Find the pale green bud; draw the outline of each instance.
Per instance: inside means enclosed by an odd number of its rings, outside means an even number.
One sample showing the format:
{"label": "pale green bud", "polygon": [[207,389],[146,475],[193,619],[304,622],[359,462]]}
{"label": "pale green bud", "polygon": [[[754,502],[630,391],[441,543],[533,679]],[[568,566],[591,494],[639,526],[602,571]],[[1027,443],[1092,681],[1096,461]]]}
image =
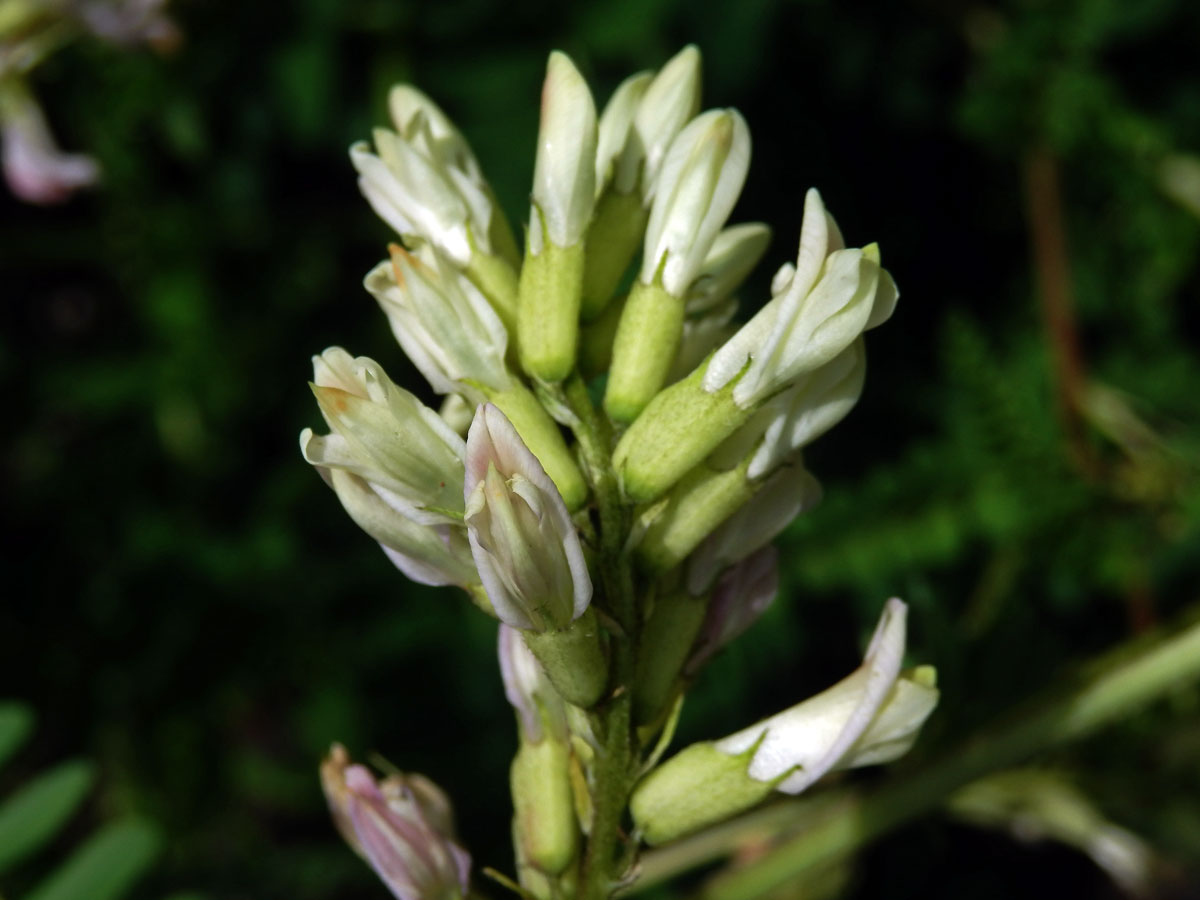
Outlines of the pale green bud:
{"label": "pale green bud", "polygon": [[375,129],[374,139],[377,155],[371,152],[366,142],[355,143],[350,150],[351,160],[359,174],[359,186],[374,211],[406,241],[432,244],[462,268],[470,262],[473,245],[487,248],[490,204],[482,188],[467,179],[454,179],[447,161],[426,154],[438,145],[424,140],[422,148],[386,129]]}
{"label": "pale green bud", "polygon": [[640,280],[647,285],[659,278],[666,291],[681,297],[698,275],[717,235],[735,204],[745,179],[750,159],[750,135],[745,123],[737,110],[710,110],[697,117],[674,138],[663,164],[647,227]]}
{"label": "pale green bud", "polygon": [[522,742],[510,768],[510,784],[514,807],[514,830],[516,839],[520,844],[524,861],[543,873],[553,875],[563,872],[576,857],[579,845],[579,827],[577,823],[571,784],[569,747],[563,740],[549,738],[538,743]]}
{"label": "pale green bud", "polygon": [[528,254],[519,275],[517,328],[519,359],[523,370],[533,378],[550,383],[561,382],[575,369],[578,347],[579,321],[585,258],[583,241],[562,247],[554,242],[545,243],[537,255]]}
{"label": "pale green bud", "polygon": [[314,381],[312,388],[325,419],[333,433],[319,437],[307,428],[301,435],[301,448],[306,460],[315,466],[341,469],[364,478],[388,504],[414,521],[431,524],[460,522],[465,444],[442,419],[412,394],[395,385],[377,363],[365,357],[352,358],[345,350],[335,347],[314,358]]}
{"label": "pale green bud", "polygon": [[[691,746],[648,775],[636,788],[630,804],[634,819],[649,843],[659,843],[714,823],[753,806],[765,796],[763,787],[795,795],[831,771],[891,761],[907,751],[938,700],[933,670],[926,666],[905,674],[899,671],[904,650],[906,607],[898,599],[889,600],[860,668],[836,685],[794,707],[720,741]],[[712,803],[696,802],[695,794],[702,791]]]}
{"label": "pale green bud", "polygon": [[[547,631],[526,630],[521,633],[527,646],[541,664],[547,678],[565,701],[577,707],[588,708],[597,703],[603,695],[608,683],[608,663],[604,648],[605,642],[594,610],[589,606],[578,618],[559,630]],[[572,732],[579,731],[572,725]]]}
{"label": "pale green bud", "polygon": [[478,389],[507,390],[512,380],[505,363],[507,336],[503,323],[484,296],[440,254],[428,248],[412,255],[397,245],[390,246],[392,258],[379,264],[367,274],[364,285],[381,306],[402,349],[438,394],[462,393],[475,403],[483,399]]}
{"label": "pale green bud", "polygon": [[634,682],[634,710],[636,722],[643,724],[653,722],[667,707],[678,686],[680,675],[706,617],[707,597],[693,595],[685,590],[676,590],[657,595],[646,619],[638,651],[636,675]]}
{"label": "pale green bud", "polygon": [[530,217],[530,250],[535,255],[540,254],[546,239],[562,248],[580,243],[588,224],[594,199],[596,145],[597,141],[595,107],[589,88],[569,57],[559,51],[550,54],[544,83],[532,198],[534,207]]}
{"label": "pale green bud", "polygon": [[583,614],[591,599],[592,586],[579,538],[559,491],[502,412],[490,403],[479,407],[467,437],[465,491],[467,532],[479,575],[497,615],[508,625],[524,630],[549,631],[561,629]]}
{"label": "pale green bud", "polygon": [[603,192],[597,201],[586,241],[581,318],[586,323],[594,321],[607,309],[631,262],[642,242],[649,213],[637,194],[621,194],[611,189]]}
{"label": "pale green bud", "polygon": [[319,472],[334,490],[347,513],[360,528],[379,543],[390,560],[402,573],[415,582],[432,586],[453,585],[469,589],[478,585],[479,580],[465,530],[462,526],[421,524],[399,512],[362,478],[340,469],[318,468]]}
{"label": "pale green bud", "polygon": [[[658,73],[644,95],[636,113],[633,129],[635,152],[640,158],[642,197],[648,204],[656,192],[665,159],[675,138],[700,109],[701,53],[695,45],[688,45],[672,58]],[[623,165],[618,172],[618,190],[627,190],[630,162],[622,160]]]}
{"label": "pale green bud", "polygon": [[754,497],[758,486],[747,478],[748,461],[729,470],[715,469],[703,463],[693,468],[671,488],[661,505],[657,505],[648,512],[649,524],[636,550],[639,567],[654,573],[665,572],[680,564],[713,530]]}
{"label": "pale green bud", "polygon": [[632,423],[660,389],[676,356],[683,331],[685,304],[683,299],[668,292],[657,282],[647,284],[637,281],[633,286],[625,303],[613,344],[611,365],[604,400],[604,409],[614,422]]}
{"label": "pale green bud", "polygon": [[738,112],[713,110],[698,117],[675,138],[664,162],[645,237],[641,273],[627,301],[613,347],[613,357],[604,405],[610,417],[621,423],[631,423],[661,389],[681,343],[687,290],[700,273],[717,234],[735,203],[749,166],[749,132]]}
{"label": "pale green bud", "polygon": [[[616,89],[599,117],[597,132],[597,145],[595,165],[595,192],[597,200],[613,182],[614,194],[631,195],[636,186],[641,158],[631,134],[635,117],[643,97],[654,78],[654,73],[646,71],[629,76]],[[623,163],[626,155],[632,158],[629,163]],[[641,206],[640,194],[636,201]]]}
{"label": "pale green bud", "polygon": [[527,247],[518,288],[517,346],[522,368],[532,377],[551,384],[564,380],[575,367],[584,273],[584,238],[591,218],[594,199],[594,164],[596,149],[596,114],[590,91],[568,56],[556,51],[550,55],[544,84]]}
{"label": "pale green bud", "polygon": [[815,188],[807,194],[798,258],[794,271],[782,270],[774,285],[782,290],[713,356],[707,367],[703,387],[713,392],[736,380],[734,399],[741,406],[755,406],[802,375],[834,359],[866,328],[882,322],[892,313],[898,295],[890,275],[879,265],[878,248],[873,244],[864,249],[840,249],[841,238],[826,211]]}

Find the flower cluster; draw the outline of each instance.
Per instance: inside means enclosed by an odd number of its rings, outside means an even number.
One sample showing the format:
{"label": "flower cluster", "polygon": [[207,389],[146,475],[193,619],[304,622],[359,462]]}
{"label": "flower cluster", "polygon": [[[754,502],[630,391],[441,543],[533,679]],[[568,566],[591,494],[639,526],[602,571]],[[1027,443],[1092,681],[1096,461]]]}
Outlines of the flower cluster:
{"label": "flower cluster", "polygon": [[[355,520],[407,576],[421,583],[458,586],[500,624],[500,661],[506,693],[517,714],[519,746],[511,772],[518,877],[525,892],[537,898],[608,895],[628,872],[620,823],[627,808],[635,839],[657,844],[737,814],[774,792],[799,793],[833,770],[890,761],[907,750],[938,699],[933,669],[903,670],[906,607],[890,599],[860,669],[824,692],[725,739],[694,744],[659,766],[651,745],[668,741],[683,696],[711,658],[761,616],[778,591],[779,562],[771,541],[790,521],[820,500],[821,486],[803,464],[802,451],[850,412],[864,387],[864,332],[887,320],[899,295],[875,245],[849,248],[815,189],[805,197],[798,254],[775,274],[765,305],[741,327],[731,324],[743,282],[767,250],[771,232],[763,223],[728,223],[749,168],[750,130],[736,109],[700,110],[700,54],[689,46],[659,70],[627,78],[599,114],[586,83],[567,55],[551,53],[546,72],[524,252],[463,135],[432,101],[410,85],[395,87],[390,97],[391,126],[350,149],[364,195],[399,240],[364,280],[402,349],[443,403],[439,412],[391,381],[378,363],[332,347],[314,359],[313,390],[330,434],[301,433],[301,448]],[[466,856],[412,784],[389,793],[337,748],[323,771],[335,817],[346,837],[404,900],[463,896]]]}

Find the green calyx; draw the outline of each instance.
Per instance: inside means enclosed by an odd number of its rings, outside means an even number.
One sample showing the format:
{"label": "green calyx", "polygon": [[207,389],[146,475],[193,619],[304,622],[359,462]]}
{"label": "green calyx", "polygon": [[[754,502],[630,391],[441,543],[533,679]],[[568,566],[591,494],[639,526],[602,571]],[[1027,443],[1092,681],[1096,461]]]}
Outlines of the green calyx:
{"label": "green calyx", "polygon": [[707,358],[685,379],[663,390],[654,397],[620,440],[613,455],[613,463],[627,498],[636,503],[648,503],[662,496],[691,469],[700,463],[730,435],[748,420],[755,407],[742,409],[733,401],[734,378],[720,390],[710,393],[702,385]]}
{"label": "green calyx", "polygon": [[629,805],[635,824],[648,844],[657,845],[732,817],[758,804],[772,793],[774,782],[760,782],[747,775],[748,763],[757,749],[757,744],[737,756],[722,753],[712,742],[701,742],[688,747],[646,776],[635,789]]}
{"label": "green calyx", "polygon": [[593,321],[607,309],[643,240],[649,211],[643,204],[638,190],[628,194],[619,193],[610,186],[597,201],[586,240],[587,254],[584,270],[581,315],[585,323]]}
{"label": "green calyx", "polygon": [[589,606],[583,614],[564,629],[544,632],[523,631],[522,635],[528,648],[541,663],[547,677],[565,701],[580,707],[587,708],[594,706],[603,695],[609,679],[609,668],[604,646],[604,639],[594,609]]}
{"label": "green calyx", "polygon": [[539,254],[527,250],[519,281],[516,330],[519,360],[523,370],[533,378],[550,383],[560,383],[574,370],[577,352],[585,254],[583,241],[568,247],[558,247],[546,236]]}
{"label": "green calyx", "polygon": [[613,344],[612,362],[603,406],[612,420],[622,423],[632,423],[660,391],[677,353],[682,335],[686,304],[684,298],[672,295],[656,280],[653,284],[635,283],[625,304]]}

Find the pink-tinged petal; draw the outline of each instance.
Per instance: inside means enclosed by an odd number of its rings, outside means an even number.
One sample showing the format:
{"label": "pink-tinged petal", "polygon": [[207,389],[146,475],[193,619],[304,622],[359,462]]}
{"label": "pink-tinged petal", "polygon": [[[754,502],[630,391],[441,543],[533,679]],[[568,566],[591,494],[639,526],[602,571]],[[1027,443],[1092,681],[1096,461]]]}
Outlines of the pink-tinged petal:
{"label": "pink-tinged petal", "polygon": [[468,431],[465,470],[465,520],[477,570],[497,614],[506,624],[525,630],[552,630],[562,628],[581,615],[590,603],[592,588],[581,543],[561,495],[541,465],[500,410],[489,403],[479,407]]}
{"label": "pink-tinged petal", "polygon": [[5,176],[13,193],[25,202],[48,205],[62,203],[76,190],[94,185],[99,179],[100,172],[98,164],[88,156],[63,153],[56,145],[40,108],[30,96],[15,91],[3,99],[7,105],[1,122],[3,145],[2,151]]}
{"label": "pink-tinged petal", "polygon": [[694,674],[721,649],[742,634],[762,616],[772,603],[777,593],[779,580],[778,551],[773,545],[768,545],[729,569],[719,578],[709,603],[704,623],[686,667],[688,674]]}
{"label": "pink-tinged petal", "polygon": [[469,882],[469,855],[453,840],[449,802],[433,784],[420,776],[392,775],[379,784],[364,766],[350,764],[345,750],[336,744],[321,769],[322,781],[336,823],[352,847],[365,858],[398,900],[452,900],[466,895]]}

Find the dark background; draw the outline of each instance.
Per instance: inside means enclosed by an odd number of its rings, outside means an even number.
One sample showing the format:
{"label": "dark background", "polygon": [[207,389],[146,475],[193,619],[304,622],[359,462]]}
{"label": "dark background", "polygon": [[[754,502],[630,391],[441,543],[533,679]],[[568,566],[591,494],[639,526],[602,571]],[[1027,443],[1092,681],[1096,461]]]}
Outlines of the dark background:
{"label": "dark background", "polygon": [[[871,370],[859,408],[806,455],[827,499],[783,537],[784,592],[765,621],[709,669],[684,711],[682,741],[725,734],[829,684],[850,670],[886,596],[910,602],[910,659],[938,665],[944,700],[907,767],[1050,683],[1058,671],[1196,603],[1200,571],[1200,363],[1200,218],[1162,188],[1165,161],[1200,150],[1200,5],[1181,0],[974,3],[733,0],[601,0],[584,4],[473,1],[304,0],[288,3],[180,3],[172,9],[186,40],[169,56],[79,42],[40,68],[34,81],[62,145],[98,156],[105,184],[61,207],[37,209],[0,195],[0,378],[6,412],[0,451],[5,599],[0,616],[0,691],[39,710],[38,738],[0,777],[1,790],[52,760],[83,754],[99,762],[102,782],[86,820],[135,811],[161,823],[167,850],[138,897],[189,889],[211,898],[381,898],[372,874],[340,844],[324,812],[315,766],[333,739],[429,775],[450,791],[475,862],[509,871],[507,763],[516,741],[494,662],[494,627],[453,591],[417,588],[394,571],[298,455],[297,432],[320,421],[306,383],[311,355],[334,343],[379,360],[397,380],[421,390],[360,281],[392,236],[359,196],[345,149],[386,119],[386,87],[410,79],[442,104],[465,132],[514,223],[526,214],[544,56],[554,47],[572,54],[602,104],[621,79],[695,41],[704,53],[704,105],[739,107],[755,138],[751,174],[733,219],[770,222],[776,240],[743,300],[762,303],[774,268],[794,255],[804,189],[816,184],[854,247],[877,239],[903,294],[895,319],[868,338]],[[1200,861],[1200,693],[1192,689],[1042,763],[1064,771],[1112,819],[1147,838],[1177,874]],[[1034,848],[936,816],[904,829],[858,859],[847,890],[861,897],[1109,896],[1115,891],[1086,858],[1053,845]],[[1066,274],[1087,380],[1114,388],[1157,435],[1149,440],[1062,406],[1054,365],[1064,346],[1042,323],[1034,221],[1064,216]],[[1058,171],[1062,204],[1025,192],[1034,156]]]}

